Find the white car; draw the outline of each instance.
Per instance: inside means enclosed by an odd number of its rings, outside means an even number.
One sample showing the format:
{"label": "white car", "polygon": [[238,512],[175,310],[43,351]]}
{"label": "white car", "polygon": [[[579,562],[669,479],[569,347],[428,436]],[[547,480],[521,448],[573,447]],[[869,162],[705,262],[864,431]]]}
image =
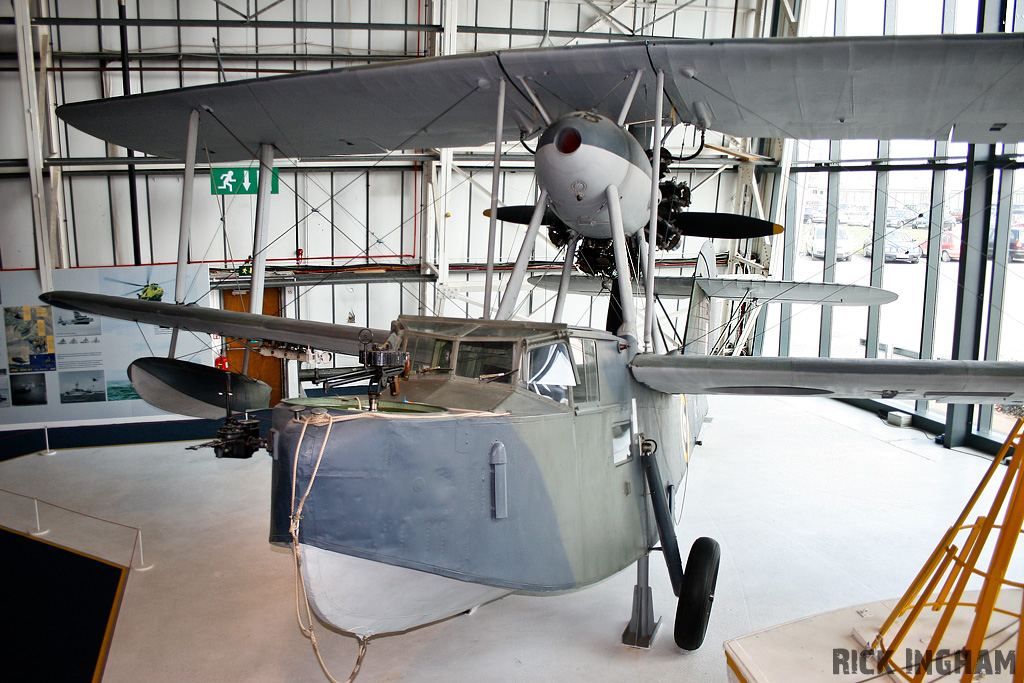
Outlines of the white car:
{"label": "white car", "polygon": [[[816,228],[811,238],[807,241],[806,248],[806,253],[813,258],[824,259],[825,251],[825,227],[821,226]],[[838,227],[836,246],[836,261],[849,261],[853,253],[854,249],[852,242],[846,232],[842,227]]]}
{"label": "white car", "polygon": [[[897,230],[886,233],[883,239],[885,263],[900,261],[911,263],[918,263],[923,254],[921,247],[905,232]],[[863,244],[863,255],[869,259],[872,255],[873,241],[869,239]]]}

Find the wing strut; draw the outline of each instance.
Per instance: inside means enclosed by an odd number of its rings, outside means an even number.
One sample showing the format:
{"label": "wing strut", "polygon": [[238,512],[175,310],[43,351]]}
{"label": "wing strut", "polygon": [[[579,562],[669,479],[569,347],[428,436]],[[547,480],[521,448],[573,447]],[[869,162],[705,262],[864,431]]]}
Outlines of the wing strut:
{"label": "wing strut", "polygon": [[566,248],[567,249],[560,278],[559,286],[554,308],[554,312],[552,320],[553,323],[560,323],[562,316],[566,296],[568,292],[571,279],[574,258],[577,246],[582,237],[582,233],[575,233],[573,238]]}
{"label": "wing strut", "polygon": [[518,79],[526,91],[530,99],[541,115],[546,125],[549,126],[552,124],[553,120],[531,87],[523,76],[518,76]]}
{"label": "wing strut", "polygon": [[644,72],[644,68],[639,68],[634,73],[634,78],[630,89],[616,122],[618,126],[622,127],[625,121]]}
{"label": "wing strut", "polygon": [[[174,299],[176,304],[185,304],[184,300],[187,282],[186,269],[188,261],[192,211],[197,142],[199,121],[199,110],[192,109],[189,116],[183,186],[182,192]],[[175,358],[179,328],[175,327],[172,332],[168,358]]]}
{"label": "wing strut", "polygon": [[499,320],[506,320],[510,318],[513,312],[518,295],[524,281],[529,261],[542,220],[547,201],[548,194],[546,190],[542,189],[522,245],[497,311],[495,318]]}
{"label": "wing strut", "polygon": [[494,268],[494,258],[496,234],[498,195],[500,179],[500,164],[505,102],[506,81],[503,77],[499,82],[499,91],[497,109],[496,137],[494,145],[494,151],[492,169],[491,204],[487,251],[486,275],[483,308],[483,319],[490,319],[492,296],[492,283]]}
{"label": "wing strut", "polygon": [[654,139],[652,161],[650,216],[648,236],[646,280],[646,300],[644,332],[645,351],[651,350],[653,343],[653,325],[656,314],[654,307],[654,289],[659,197],[660,162],[663,133],[662,123],[663,107],[664,72],[660,69],[657,73],[654,125]]}
{"label": "wing strut", "polygon": [[619,191],[617,185],[611,184],[606,191],[609,218],[612,234],[612,245],[617,275],[616,279],[619,289],[622,322],[615,334],[629,338],[631,346],[635,346],[636,338],[635,311],[635,303],[632,290],[621,209]]}
{"label": "wing strut", "polygon": [[[259,149],[259,176],[257,190],[257,203],[249,303],[250,312],[265,314],[263,305],[264,291],[266,237],[269,209],[269,203],[272,186],[274,155],[274,148],[271,144],[261,143]],[[243,363],[242,374],[247,375],[251,348],[246,345]]]}

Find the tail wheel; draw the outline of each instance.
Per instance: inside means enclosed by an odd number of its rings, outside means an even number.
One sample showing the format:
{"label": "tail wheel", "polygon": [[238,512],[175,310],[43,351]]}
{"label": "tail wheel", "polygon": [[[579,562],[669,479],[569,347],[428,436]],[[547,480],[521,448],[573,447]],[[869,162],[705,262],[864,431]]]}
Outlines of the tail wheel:
{"label": "tail wheel", "polygon": [[719,544],[714,539],[707,537],[700,537],[692,545],[687,561],[675,619],[674,638],[677,645],[684,650],[697,650],[704,641],[711,611],[718,574],[721,553]]}

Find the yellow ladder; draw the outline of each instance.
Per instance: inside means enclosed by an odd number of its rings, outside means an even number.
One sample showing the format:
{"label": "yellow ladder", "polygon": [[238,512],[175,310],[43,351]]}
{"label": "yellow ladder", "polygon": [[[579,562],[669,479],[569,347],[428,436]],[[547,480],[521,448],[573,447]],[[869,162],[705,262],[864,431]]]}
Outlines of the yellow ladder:
{"label": "yellow ladder", "polygon": [[[1015,612],[996,605],[1003,586],[1024,589],[1024,584],[1008,581],[1005,574],[1024,520],[1024,420],[1019,418],[955,524],[948,530],[900,601],[881,627],[872,645],[886,652],[878,661],[878,670],[897,674],[906,680],[921,683],[958,608],[975,609],[969,634],[961,650],[961,661],[967,662],[961,673],[960,683],[972,682],[992,615],[997,612],[1017,618],[1016,653],[1024,652],[1024,635],[1019,622],[1024,605]],[[887,667],[893,655],[902,645],[915,622],[925,608],[942,613],[920,663],[909,671],[896,667]],[[1008,455],[1010,459],[988,513],[977,517],[973,523],[966,522]],[[968,581],[974,574],[984,578],[977,602],[964,602],[963,597]],[[990,539],[994,543],[987,571],[978,570],[977,565]],[[1024,667],[1017,666],[1013,674],[1013,683],[1024,682]],[[885,642],[889,631],[903,619],[891,642]],[[967,537],[960,549],[953,542],[965,531]],[[1002,523],[996,523],[1002,511]]]}

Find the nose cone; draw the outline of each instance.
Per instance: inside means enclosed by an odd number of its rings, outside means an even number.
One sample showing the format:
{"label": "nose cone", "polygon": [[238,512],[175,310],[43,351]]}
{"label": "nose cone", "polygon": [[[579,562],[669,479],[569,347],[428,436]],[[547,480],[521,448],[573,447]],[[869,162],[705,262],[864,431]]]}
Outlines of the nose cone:
{"label": "nose cone", "polygon": [[561,130],[556,134],[554,144],[557,150],[564,154],[570,154],[576,151],[582,145],[582,137],[579,131],[573,126],[567,126]]}

